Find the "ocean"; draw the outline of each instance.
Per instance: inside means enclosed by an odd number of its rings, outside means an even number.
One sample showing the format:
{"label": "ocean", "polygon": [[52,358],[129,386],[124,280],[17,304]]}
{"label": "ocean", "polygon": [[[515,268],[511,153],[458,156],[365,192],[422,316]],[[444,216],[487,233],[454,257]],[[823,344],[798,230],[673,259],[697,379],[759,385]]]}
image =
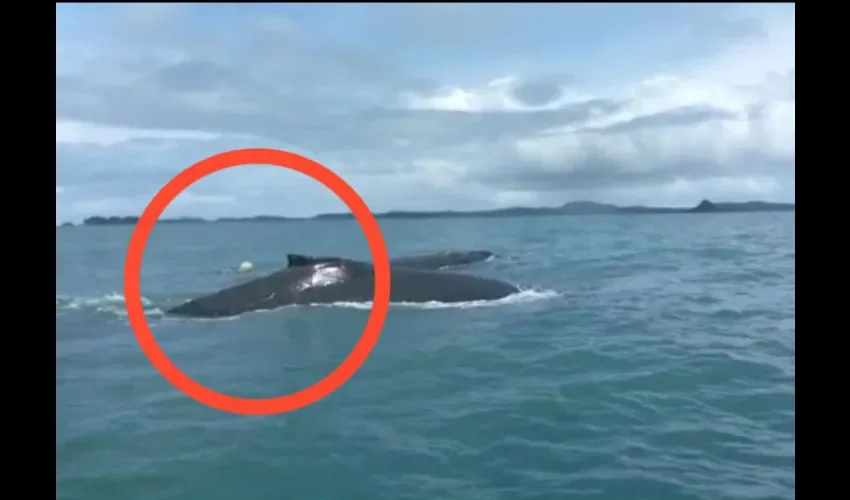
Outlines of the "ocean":
{"label": "ocean", "polygon": [[[526,289],[519,295],[489,304],[391,306],[381,338],[362,368],[342,388],[315,404],[292,413],[261,417],[239,416],[209,408],[184,395],[161,376],[142,352],[127,320],[122,293],[123,264],[132,226],[57,227],[56,336],[57,499],[69,500],[427,500],[596,499],[600,500],[793,499],[795,486],[795,222],[793,213],[745,213],[379,221],[392,257],[448,249],[488,249],[499,256],[461,271],[517,282]],[[170,359],[193,379],[218,391],[242,397],[274,397],[307,387],[332,371],[350,352],[368,319],[368,305],[286,308],[223,320],[173,319],[161,314],[171,304],[248,279],[234,271],[244,259],[255,263],[254,276],[283,267],[288,252],[371,258],[362,231],[354,221],[318,221],[159,225],[153,231],[143,261],[142,288],[149,325]]]}

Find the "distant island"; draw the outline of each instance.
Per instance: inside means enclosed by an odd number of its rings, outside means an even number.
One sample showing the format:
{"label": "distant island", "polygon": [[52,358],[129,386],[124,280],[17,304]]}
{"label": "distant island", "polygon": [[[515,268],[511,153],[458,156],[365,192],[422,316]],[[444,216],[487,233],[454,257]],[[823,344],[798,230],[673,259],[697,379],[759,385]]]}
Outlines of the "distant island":
{"label": "distant island", "polygon": [[[140,218],[137,216],[95,216],[84,219],[83,225],[92,225],[96,226],[101,225],[133,225],[137,223]],[[196,217],[185,217],[183,218],[174,218],[170,219],[166,218],[161,218],[158,222],[169,224],[184,223],[204,223],[213,222],[215,221]]]}
{"label": "distant island", "polygon": [[[555,215],[604,215],[627,214],[675,214],[795,211],[795,203],[776,203],[756,201],[733,203],[715,203],[708,200],[704,200],[694,207],[686,208],[637,206],[622,206],[585,201],[569,202],[557,207],[514,207],[491,210],[463,211],[393,211],[374,214],[377,219],[422,219],[445,218],[486,218],[520,216]],[[213,219],[206,219],[197,217],[163,218],[158,222],[168,224],[289,221],[308,220],[330,220],[353,219],[353,214],[347,212],[320,214],[309,217],[290,217],[271,215],[261,215],[246,217],[229,217]],[[139,216],[94,216],[84,219],[83,225],[93,226],[112,225],[132,225],[137,223]]]}

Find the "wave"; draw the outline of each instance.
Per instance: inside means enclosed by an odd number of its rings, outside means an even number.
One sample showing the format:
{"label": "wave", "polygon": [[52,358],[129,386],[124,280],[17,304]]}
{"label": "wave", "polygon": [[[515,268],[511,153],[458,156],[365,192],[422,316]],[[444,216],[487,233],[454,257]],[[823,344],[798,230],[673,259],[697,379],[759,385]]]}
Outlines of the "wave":
{"label": "wave", "polygon": [[[521,289],[519,292],[499,299],[448,303],[436,301],[414,303],[410,302],[391,302],[390,306],[394,308],[433,309],[463,309],[485,307],[507,306],[550,299],[564,295],[554,290],[538,289]],[[98,313],[106,313],[121,317],[127,317],[124,295],[114,292],[98,297],[71,297],[60,295],[56,295],[56,315],[76,311],[86,311]],[[369,310],[374,306],[372,300],[363,302],[342,302],[315,304],[293,305],[285,306],[271,310],[256,311],[245,314],[251,314],[275,312],[284,309],[291,309],[301,307],[330,307]],[[167,300],[168,306],[161,302],[158,304],[146,297],[142,297],[142,303],[146,315],[165,316],[163,309],[167,309],[175,304],[175,299]],[[232,319],[240,316],[234,317],[221,319]]]}
{"label": "wave", "polygon": [[[107,313],[126,318],[127,314],[125,303],[125,297],[121,294],[113,292],[102,296],[94,297],[71,297],[64,295],[56,295],[56,313],[59,314],[74,311],[83,311],[99,313]],[[145,313],[149,315],[164,315],[164,312],[150,299],[142,297],[142,303]]]}
{"label": "wave", "polygon": [[[488,307],[510,305],[549,299],[561,296],[562,294],[553,290],[526,289],[499,299],[491,300],[481,300],[461,302],[451,302],[451,303],[436,301],[422,302],[391,302],[391,307],[399,307],[423,309],[463,309],[481,307]],[[372,301],[364,302],[338,302],[326,304],[311,304],[308,306],[317,307],[342,307],[358,309],[371,309],[373,305]]]}

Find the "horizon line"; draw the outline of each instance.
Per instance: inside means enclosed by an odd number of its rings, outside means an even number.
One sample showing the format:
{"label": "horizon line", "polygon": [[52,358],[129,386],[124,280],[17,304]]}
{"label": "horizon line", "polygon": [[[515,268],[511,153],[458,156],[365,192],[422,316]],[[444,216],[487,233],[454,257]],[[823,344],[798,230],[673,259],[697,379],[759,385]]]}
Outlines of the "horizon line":
{"label": "horizon line", "polygon": [[[682,210],[693,209],[706,202],[716,205],[737,205],[761,203],[775,205],[796,205],[796,201],[768,201],[759,199],[740,201],[713,201],[705,198],[696,204],[682,205],[653,205],[631,204],[625,205],[587,200],[579,200],[567,202],[557,205],[543,205],[539,206],[515,205],[504,207],[460,210],[454,209],[430,209],[426,210],[408,209],[394,209],[378,212],[372,212],[374,216],[398,214],[412,214],[416,215],[441,214],[451,213],[460,215],[467,214],[471,215],[516,210],[555,210],[572,205],[589,204],[619,209],[637,208],[655,210]],[[161,220],[176,221],[188,219],[198,221],[213,222],[229,220],[239,220],[263,218],[285,219],[294,221],[299,220],[311,220],[323,217],[353,216],[349,210],[345,212],[318,212],[312,215],[294,216],[265,213],[237,216],[211,216],[189,215],[170,217],[162,217]],[[130,215],[91,215],[83,217],[79,222],[68,220],[55,223],[57,227],[66,224],[84,224],[86,220],[94,218],[116,219],[139,218],[141,213]]]}

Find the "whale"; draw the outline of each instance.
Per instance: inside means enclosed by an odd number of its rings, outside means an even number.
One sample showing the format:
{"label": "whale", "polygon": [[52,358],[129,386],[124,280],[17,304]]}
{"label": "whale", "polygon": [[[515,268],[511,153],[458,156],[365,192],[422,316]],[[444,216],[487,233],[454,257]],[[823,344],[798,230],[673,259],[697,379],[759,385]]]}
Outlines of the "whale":
{"label": "whale", "polygon": [[[299,255],[292,253],[291,265],[279,271],[190,300],[166,311],[168,315],[202,318],[215,318],[235,316],[248,312],[276,309],[287,305],[309,305],[372,301],[374,293],[374,270],[371,263],[340,257],[318,257],[311,261],[301,260]],[[519,292],[520,288],[508,282],[466,274],[392,264],[390,301],[408,303],[440,302],[445,303],[497,300]]]}
{"label": "whale", "polygon": [[[390,259],[391,267],[402,267],[422,269],[442,269],[470,264],[486,260],[495,256],[492,252],[484,250],[474,250],[470,251],[446,251],[401,257]],[[287,254],[287,267],[294,267],[338,260],[341,257],[317,256],[312,256],[301,254]]]}

